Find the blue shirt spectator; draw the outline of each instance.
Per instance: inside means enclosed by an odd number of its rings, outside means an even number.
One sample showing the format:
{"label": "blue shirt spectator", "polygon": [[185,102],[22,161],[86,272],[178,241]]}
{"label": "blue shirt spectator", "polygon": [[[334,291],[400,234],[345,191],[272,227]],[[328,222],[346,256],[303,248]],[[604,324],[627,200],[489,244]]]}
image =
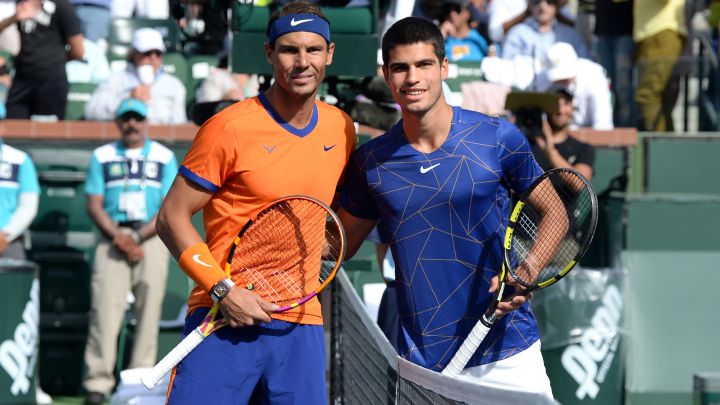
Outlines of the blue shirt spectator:
{"label": "blue shirt spectator", "polygon": [[582,58],[591,59],[591,55],[582,39],[574,28],[557,22],[557,7],[553,0],[551,5],[547,0],[530,0],[532,16],[522,23],[515,26],[506,35],[503,45],[501,56],[506,59],[511,59],[518,55],[542,58],[553,44],[557,42],[566,42],[572,45],[578,56]]}

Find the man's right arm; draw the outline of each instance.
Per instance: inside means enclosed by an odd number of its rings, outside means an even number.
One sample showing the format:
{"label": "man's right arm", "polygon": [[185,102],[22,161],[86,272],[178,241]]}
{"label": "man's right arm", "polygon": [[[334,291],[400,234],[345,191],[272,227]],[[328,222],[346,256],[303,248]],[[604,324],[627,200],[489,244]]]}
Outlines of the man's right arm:
{"label": "man's right arm", "polygon": [[[225,273],[211,256],[207,246],[192,224],[191,218],[210,201],[212,194],[191,182],[182,175],[177,175],[162,204],[156,220],[156,229],[159,236],[171,253],[178,261],[182,270],[196,282],[200,287],[209,292],[213,285],[227,277]],[[242,288],[232,288],[229,294],[220,301],[220,308],[225,318],[232,327],[252,325],[271,321],[269,313],[277,309],[277,305],[265,302],[258,296]]]}

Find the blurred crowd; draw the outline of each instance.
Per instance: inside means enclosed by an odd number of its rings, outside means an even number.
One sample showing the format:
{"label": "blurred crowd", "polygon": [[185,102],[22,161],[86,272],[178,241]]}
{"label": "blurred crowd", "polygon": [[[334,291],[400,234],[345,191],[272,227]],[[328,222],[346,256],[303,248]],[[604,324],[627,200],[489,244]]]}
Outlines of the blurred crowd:
{"label": "blurred crowd", "polygon": [[[684,70],[675,62],[691,54],[692,18],[699,13],[716,39],[720,2],[711,0],[475,0],[379,0],[378,27],[388,27],[398,19],[412,15],[434,20],[446,37],[446,53],[450,62],[480,68],[467,87],[447,89],[450,102],[497,115],[506,113],[505,94],[512,92],[547,92],[560,85],[574,95],[573,126],[600,129],[631,127],[652,131],[673,131],[672,112],[679,95],[679,79]],[[0,102],[5,103],[8,118],[28,119],[32,117],[66,119],[67,95],[74,84],[90,84],[92,89],[81,114],[70,119],[109,120],[123,98],[132,97],[148,103],[150,124],[172,124],[188,122],[196,104],[222,100],[235,101],[257,94],[262,79],[254,75],[233,73],[229,56],[231,2],[202,0],[18,0],[0,0]],[[398,115],[380,77],[365,82],[356,100],[346,108],[358,122],[385,130]],[[118,48],[111,26],[119,20],[140,21],[125,49]],[[324,0],[322,6],[368,7],[370,0]],[[184,68],[177,67],[179,58],[184,63],[199,55],[204,63]],[[179,40],[171,45],[167,26],[178,32]],[[163,28],[147,28],[153,20],[171,23]],[[271,1],[256,1],[255,6],[275,6]],[[554,113],[554,108],[543,108],[544,113]]]}

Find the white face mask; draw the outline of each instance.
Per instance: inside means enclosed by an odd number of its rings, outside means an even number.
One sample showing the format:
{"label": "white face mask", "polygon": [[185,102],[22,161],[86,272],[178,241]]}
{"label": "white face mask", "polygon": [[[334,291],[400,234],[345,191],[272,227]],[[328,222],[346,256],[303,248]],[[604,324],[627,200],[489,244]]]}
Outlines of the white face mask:
{"label": "white face mask", "polygon": [[150,85],[154,82],[156,74],[155,69],[152,65],[147,64],[143,65],[137,66],[137,74],[141,84],[146,85]]}

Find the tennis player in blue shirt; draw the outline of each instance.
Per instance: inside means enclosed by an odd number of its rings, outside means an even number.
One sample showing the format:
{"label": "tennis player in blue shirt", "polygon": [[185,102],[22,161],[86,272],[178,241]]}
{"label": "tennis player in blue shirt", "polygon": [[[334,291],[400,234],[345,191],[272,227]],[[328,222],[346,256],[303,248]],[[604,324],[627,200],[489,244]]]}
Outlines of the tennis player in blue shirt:
{"label": "tennis player in blue shirt", "polygon": [[[510,213],[511,192],[522,192],[542,173],[523,134],[506,120],[447,105],[440,86],[449,73],[443,38],[438,28],[428,21],[410,16],[394,24],[383,37],[382,45],[384,77],[402,111],[402,119],[385,134],[361,146],[352,158],[341,197],[340,215],[348,236],[350,254],[354,253],[372,227],[381,219],[380,231],[389,240],[396,267],[400,324],[398,347],[401,356],[419,365],[437,371],[445,367],[488,306],[497,287],[502,260],[502,242]],[[542,358],[536,321],[524,297],[515,297],[511,302],[501,304],[497,310],[504,316],[498,320],[460,377],[489,386],[553,396]]]}

